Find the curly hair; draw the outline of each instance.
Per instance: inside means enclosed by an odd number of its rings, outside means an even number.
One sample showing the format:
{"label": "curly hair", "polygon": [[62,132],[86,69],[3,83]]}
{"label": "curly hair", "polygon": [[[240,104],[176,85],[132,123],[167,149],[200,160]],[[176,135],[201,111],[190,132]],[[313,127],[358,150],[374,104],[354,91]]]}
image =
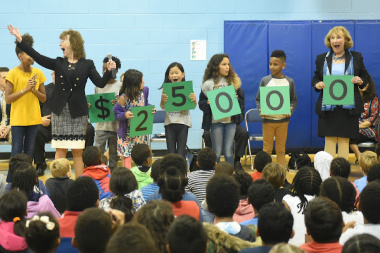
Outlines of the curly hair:
{"label": "curly hair", "polygon": [[[228,58],[229,60],[229,56],[226,54],[216,54],[212,56],[212,57],[208,63],[208,64],[203,77],[203,82],[207,81],[207,80],[212,78],[214,80],[214,84],[218,82],[219,74],[219,66],[221,62],[222,62],[224,58]],[[241,81],[240,79],[233,69],[232,65],[229,64],[230,69],[228,74],[226,78],[229,85],[233,85],[236,91],[239,89],[241,85]]]}
{"label": "curly hair", "polygon": [[347,29],[343,26],[336,26],[329,30],[329,31],[325,38],[324,42],[327,48],[331,49],[331,41],[330,41],[333,34],[343,33],[342,34],[345,39],[345,43],[344,48],[345,50],[351,48],[353,45],[353,41],[351,36]]}
{"label": "curly hair", "polygon": [[[31,47],[33,47],[34,41],[33,37],[29,34],[27,33],[23,35],[22,34],[22,39],[25,43]],[[17,42],[18,44],[17,39],[16,42],[15,40],[16,46],[15,50],[17,57],[19,53],[23,53],[23,51],[18,47],[17,46]]]}
{"label": "curly hair", "polygon": [[206,147],[202,149],[201,149],[198,154],[198,159],[199,169],[202,170],[212,170],[215,168],[216,158],[215,152],[210,148]]}
{"label": "curly hair", "polygon": [[[119,70],[121,67],[121,63],[120,59],[114,56],[112,56],[112,62],[113,60],[116,64],[116,70]],[[106,56],[103,60],[103,64],[106,63],[108,63],[109,62],[109,58],[107,57]]]}
{"label": "curly hair", "polygon": [[169,201],[173,203],[182,200],[183,195],[185,192],[185,188],[188,183],[188,179],[183,177],[182,173],[174,166],[169,166],[171,167],[168,167],[164,174],[159,178],[158,179],[157,183],[160,188],[160,193],[162,194],[162,198]]}
{"label": "curly hair", "polygon": [[362,98],[364,103],[369,102],[374,98],[377,96],[376,93],[376,85],[372,77],[371,76],[368,85],[367,83],[368,87],[367,90],[362,93]]}
{"label": "curly hair", "polygon": [[142,72],[139,71],[134,69],[128,69],[124,74],[123,83],[122,81],[122,86],[119,92],[119,96],[125,93],[126,97],[131,101],[137,100],[140,95],[141,91],[140,88],[142,81],[143,76]]}
{"label": "curly hair", "polygon": [[67,38],[68,35],[69,37],[69,41],[73,52],[74,58],[80,59],[82,58],[86,58],[86,56],[84,46],[84,41],[80,33],[77,31],[70,29],[71,30],[63,31],[59,37],[62,40]]}
{"label": "curly hair", "polygon": [[248,190],[248,189],[253,182],[253,180],[252,178],[247,172],[243,171],[237,171],[233,176],[233,177],[239,185],[240,189],[241,198],[247,198]]}

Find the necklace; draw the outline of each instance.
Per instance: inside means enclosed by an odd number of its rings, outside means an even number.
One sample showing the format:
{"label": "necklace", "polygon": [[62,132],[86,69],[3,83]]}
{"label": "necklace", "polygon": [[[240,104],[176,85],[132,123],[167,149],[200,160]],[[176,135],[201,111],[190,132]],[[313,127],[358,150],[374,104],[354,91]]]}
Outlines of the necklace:
{"label": "necklace", "polygon": [[333,61],[337,61],[345,59],[345,54],[341,55],[343,56],[337,57],[334,53],[332,57]]}

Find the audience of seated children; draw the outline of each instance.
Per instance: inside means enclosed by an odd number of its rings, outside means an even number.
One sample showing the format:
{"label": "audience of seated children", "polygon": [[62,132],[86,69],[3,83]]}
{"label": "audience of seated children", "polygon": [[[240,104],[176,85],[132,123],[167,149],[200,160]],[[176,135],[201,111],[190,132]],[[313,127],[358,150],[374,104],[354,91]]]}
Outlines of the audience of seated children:
{"label": "audience of seated children", "polygon": [[87,208],[96,207],[99,205],[99,192],[97,187],[95,183],[91,178],[87,177],[79,177],[70,184],[67,190],[66,197],[66,210],[61,218],[58,219],[60,226],[61,243],[56,252],[56,253],[79,252],[71,246],[71,242],[74,235],[74,231],[75,225],[79,215]]}
{"label": "audience of seated children", "polygon": [[163,199],[171,202],[172,208],[173,208],[173,212],[176,217],[186,214],[191,216],[199,220],[200,218],[200,210],[197,204],[193,201],[188,201],[182,200],[183,196],[185,192],[185,188],[188,182],[187,178],[184,178],[176,167],[171,166],[166,169],[164,174],[158,179],[158,183],[159,189]]}
{"label": "audience of seated children", "polygon": [[369,183],[373,181],[378,180],[380,179],[380,164],[377,164],[375,165],[369,169],[367,176],[367,182]]}
{"label": "audience of seated children", "polygon": [[271,155],[263,151],[259,151],[256,155],[254,159],[254,168],[256,171],[250,174],[253,180],[254,181],[262,178],[262,171],[264,168],[268,163],[272,163],[272,160]]}
{"label": "audience of seated children", "polygon": [[131,222],[132,223],[125,224],[115,232],[110,239],[106,247],[105,253],[117,253],[121,252],[136,253],[157,253],[153,238],[146,227],[137,223]]}
{"label": "audience of seated children", "polygon": [[134,217],[133,220],[140,224],[145,226],[148,230],[150,234],[154,241],[155,247],[158,253],[167,253],[167,245],[168,243],[167,238],[167,234],[169,230],[170,225],[173,223],[174,219],[173,209],[172,208],[170,202],[162,200],[154,200],[141,207]]}
{"label": "audience of seated children", "polygon": [[188,178],[188,184],[185,189],[189,192],[192,192],[197,198],[200,204],[205,198],[206,192],[206,185],[209,180],[215,173],[216,160],[216,156],[213,150],[207,147],[200,150],[198,154],[197,162],[196,162],[199,169],[190,173],[187,178]]}
{"label": "audience of seated children", "polygon": [[73,246],[78,249],[80,253],[101,253],[105,252],[106,246],[112,234],[112,225],[111,218],[110,214],[101,209],[97,208],[88,208],[78,216],[74,231],[76,231],[72,241]]}
{"label": "audience of seated children", "polygon": [[285,168],[281,165],[277,163],[271,163],[266,165],[262,172],[262,179],[266,180],[267,181],[271,184],[275,191],[275,197],[274,197],[276,202],[282,202],[284,196],[290,193],[289,189],[284,187],[285,182],[286,178],[286,172]]}
{"label": "audience of seated children", "polygon": [[372,151],[366,151],[362,153],[361,153],[359,157],[359,165],[361,170],[364,175],[363,177],[354,181],[354,183],[359,192],[361,192],[363,190],[367,183],[367,174],[370,168],[375,165],[379,163],[378,161],[377,154]]}
{"label": "audience of seated children", "polygon": [[124,218],[125,222],[128,222],[132,220],[133,216],[132,209],[133,211],[133,205],[132,200],[128,197],[121,195],[112,199],[109,206],[111,209],[118,210],[124,213]]}
{"label": "audience of seated children", "polygon": [[34,253],[53,253],[60,243],[60,229],[59,224],[56,218],[49,213],[41,213],[36,215],[30,220],[26,220],[25,231],[25,238],[28,246],[30,250]]}
{"label": "audience of seated children", "polygon": [[380,207],[380,181],[375,181],[368,184],[363,190],[360,195],[360,201],[358,205],[358,209],[363,213],[364,219],[364,225],[357,225],[353,228],[347,229],[342,235],[340,239],[340,243],[343,244],[350,238],[355,235],[365,233],[370,234],[380,239],[380,211],[379,213]]}
{"label": "audience of seated children", "polygon": [[151,170],[150,166],[152,165],[153,159],[153,154],[151,148],[146,144],[136,144],[133,148],[131,152],[131,155],[132,159],[136,166],[132,167],[131,170],[135,176],[138,183],[138,189],[141,190],[141,188],[154,182],[150,175],[151,174]]}
{"label": "audience of seated children", "polygon": [[66,193],[69,186],[73,181],[70,177],[71,177],[71,167],[69,161],[65,158],[61,158],[51,162],[50,167],[50,172],[53,177],[46,180],[45,184],[48,192],[48,195],[56,208],[61,214],[65,211],[66,207]]}
{"label": "audience of seated children", "polygon": [[82,176],[87,176],[93,179],[97,186],[100,194],[100,200],[111,197],[113,195],[109,187],[110,182],[111,172],[107,165],[101,163],[102,154],[99,147],[94,146],[90,146],[84,149],[82,154],[83,162],[87,167],[84,168]]}
{"label": "audience of seated children", "polygon": [[167,253],[191,253],[196,252],[201,253],[205,253],[207,249],[208,236],[201,222],[187,215],[183,215],[175,219],[168,232],[168,236]]}
{"label": "audience of seated children", "polygon": [[350,238],[344,245],[343,248],[342,253],[372,253],[376,253],[380,252],[380,240],[377,238],[369,234],[360,234]]}
{"label": "audience of seated children", "polygon": [[24,235],[24,230],[26,221],[25,217],[27,213],[27,199],[25,195],[20,191],[16,190],[12,190],[4,194],[0,199],[0,252],[27,252],[28,247]]}
{"label": "audience of seated children", "polygon": [[109,187],[111,191],[115,196],[109,197],[101,200],[99,206],[101,208],[108,212],[110,203],[115,197],[120,196],[124,196],[129,197],[132,201],[133,206],[132,211],[133,214],[142,206],[146,203],[142,194],[140,190],[138,190],[138,184],[134,175],[131,170],[124,167],[118,167],[113,170],[112,175],[110,181]]}
{"label": "audience of seated children", "polygon": [[253,208],[254,209],[255,217],[251,219],[241,223],[243,225],[258,225],[258,222],[260,214],[260,210],[263,206],[272,202],[274,202],[275,192],[274,188],[266,181],[262,179],[259,179],[252,183],[248,189],[248,202]]}
{"label": "audience of seated children", "polygon": [[330,169],[331,163],[333,159],[332,155],[328,153],[325,151],[320,151],[316,153],[314,157],[314,167],[319,173],[321,177],[322,181],[330,177]]}
{"label": "audience of seated children", "polygon": [[238,170],[240,171],[236,171],[233,177],[236,181],[238,184],[240,188],[240,198],[239,205],[235,212],[233,216],[233,220],[239,223],[243,222],[247,220],[251,220],[256,215],[252,206],[248,201],[248,189],[252,183],[253,181],[250,175],[243,170]]}
{"label": "audience of seated children", "polygon": [[151,168],[150,177],[152,178],[153,182],[141,188],[141,191],[145,200],[147,200],[149,196],[159,189],[158,184],[157,186],[157,181],[159,177],[159,169],[161,158],[154,161]]}
{"label": "audience of seated children", "polygon": [[48,195],[43,195],[36,193],[35,188],[36,188],[38,192],[38,180],[37,173],[35,169],[31,164],[27,163],[21,163],[14,172],[12,180],[12,185],[11,189],[16,189],[22,191],[26,196],[28,200],[27,205],[28,214],[27,212],[27,218],[31,218],[36,214],[43,212],[50,212],[53,216],[58,218],[62,216],[60,214],[57,210]]}
{"label": "audience of seated children", "polygon": [[260,215],[256,232],[256,236],[260,236],[262,241],[262,246],[257,247],[253,248],[248,248],[239,252],[252,253],[256,252],[259,253],[266,253],[270,251],[273,246],[279,243],[287,243],[294,234],[293,227],[293,222],[294,222],[292,214],[286,209],[282,203],[276,202],[272,202],[265,205],[260,209],[262,215]]}
{"label": "audience of seated children", "polygon": [[240,238],[244,240],[252,242],[256,240],[254,232],[247,226],[242,225],[233,220],[233,215],[235,211],[239,204],[240,197],[240,193],[238,184],[232,177],[224,175],[216,175],[209,180],[206,189],[206,199],[208,206],[209,211],[215,216],[215,223],[218,228],[230,234]]}
{"label": "audience of seated children", "polygon": [[304,212],[308,204],[314,197],[319,195],[321,182],[322,182],[318,171],[311,167],[303,167],[298,171],[293,180],[292,185],[291,195],[284,196],[283,201],[288,210],[290,210],[293,216],[294,220],[294,224],[293,228],[295,232],[295,234],[293,238],[289,240],[289,243],[299,246],[305,243],[306,228],[304,221]]}
{"label": "audience of seated children", "polygon": [[224,174],[230,176],[232,176],[235,170],[233,165],[228,162],[224,161],[220,162],[215,166],[215,174]]}
{"label": "audience of seated children", "polygon": [[299,247],[304,250],[308,253],[342,253],[342,245],[338,243],[344,226],[342,215],[338,205],[329,199],[321,197],[317,197],[310,201],[306,208],[305,215],[305,222],[308,234],[312,237],[313,241],[304,244]]}
{"label": "audience of seated children", "polygon": [[360,211],[356,211],[355,204],[356,191],[354,187],[351,182],[344,178],[340,177],[332,177],[322,182],[320,189],[320,196],[325,197],[331,200],[337,204],[341,210],[342,214],[343,220],[346,224],[354,220],[357,224],[364,224],[364,219],[363,215]]}

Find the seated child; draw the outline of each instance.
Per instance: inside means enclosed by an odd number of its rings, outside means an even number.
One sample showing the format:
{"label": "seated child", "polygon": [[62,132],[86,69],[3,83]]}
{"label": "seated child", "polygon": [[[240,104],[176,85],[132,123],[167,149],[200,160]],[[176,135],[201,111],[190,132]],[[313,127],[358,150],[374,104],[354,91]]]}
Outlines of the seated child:
{"label": "seated child", "polygon": [[78,217],[75,227],[75,235],[72,241],[72,245],[79,250],[80,253],[101,253],[105,252],[106,246],[112,234],[112,224],[110,214],[98,208],[88,208],[81,213]]}
{"label": "seated child", "polygon": [[224,175],[216,175],[211,178],[207,185],[206,190],[206,199],[208,206],[209,211],[215,216],[215,223],[218,228],[228,233],[246,241],[252,242],[256,240],[254,233],[251,228],[240,224],[233,220],[233,215],[235,211],[239,204],[240,194],[239,187],[236,182],[232,177]]}
{"label": "seated child", "polygon": [[208,236],[201,222],[200,222],[192,217],[184,215],[175,219],[173,223],[170,227],[168,234],[168,243],[167,248],[168,252],[173,253],[192,253],[194,252],[205,253],[207,249]]}
{"label": "seated child", "polygon": [[254,210],[255,216],[254,218],[241,223],[243,225],[250,225],[252,224],[257,226],[260,215],[260,210],[263,206],[272,202],[274,202],[275,192],[274,188],[266,181],[262,179],[259,179],[252,183],[248,189],[248,203],[252,206]]}
{"label": "seated child", "polygon": [[27,199],[25,195],[20,191],[16,190],[12,190],[4,194],[0,199],[0,252],[27,252],[28,245],[27,244],[24,235],[25,220],[25,216],[27,212]]}
{"label": "seated child", "polygon": [[216,156],[212,149],[206,147],[200,150],[198,154],[197,162],[196,162],[199,169],[190,173],[188,176],[188,184],[185,189],[189,192],[192,192],[197,198],[200,204],[204,200],[206,193],[206,187],[207,183],[211,177],[215,174]]}
{"label": "seated child", "polygon": [[105,165],[101,163],[102,154],[99,147],[93,146],[89,146],[83,151],[82,155],[83,161],[86,167],[83,172],[82,176],[87,176],[93,179],[97,186],[100,194],[100,200],[110,197],[113,195],[109,188],[111,173],[110,169]]}
{"label": "seated child", "polygon": [[138,183],[138,190],[141,190],[141,188],[149,184],[153,183],[153,180],[150,175],[151,173],[151,169],[150,167],[152,163],[153,159],[153,154],[151,148],[146,144],[136,144],[133,148],[131,152],[131,155],[132,159],[136,166],[132,167],[131,170],[135,176]]}
{"label": "seated child", "polygon": [[59,224],[56,218],[49,213],[40,213],[39,215],[35,215],[31,220],[26,221],[25,230],[25,238],[28,245],[29,249],[36,253],[44,252],[48,253],[49,252],[55,252],[55,249],[59,246],[60,242],[60,232],[59,234],[60,229]]}
{"label": "seated child", "polygon": [[369,183],[376,180],[380,179],[380,164],[377,164],[375,165],[369,169],[367,176],[367,182]]}
{"label": "seated child", "polygon": [[367,183],[367,174],[370,168],[378,163],[377,154],[372,151],[366,151],[362,153],[361,153],[359,157],[359,165],[361,170],[364,175],[363,177],[354,181],[354,183],[359,192],[361,192],[363,190]]}
{"label": "seated child", "polygon": [[230,176],[232,176],[235,170],[234,171],[234,167],[231,163],[224,161],[220,162],[215,166],[215,174],[224,174]]}
{"label": "seated child", "polygon": [[294,234],[293,227],[293,217],[291,213],[286,209],[282,203],[276,202],[272,202],[265,205],[260,209],[261,214],[259,218],[258,225],[256,232],[257,236],[260,236],[262,241],[262,246],[254,248],[247,248],[241,251],[241,253],[269,252],[273,246],[279,243],[287,243]]}
{"label": "seated child", "polygon": [[150,177],[152,178],[153,182],[141,188],[141,191],[145,200],[147,200],[149,196],[159,189],[157,182],[159,175],[159,168],[161,159],[158,159],[154,161],[151,168]]}
{"label": "seated child", "polygon": [[342,253],[356,253],[361,252],[372,253],[376,253],[380,252],[380,240],[377,238],[371,235],[367,234],[360,234],[350,238],[344,245],[343,248]]}
{"label": "seated child", "polygon": [[262,176],[261,174],[264,168],[267,164],[272,163],[272,160],[271,155],[263,151],[259,151],[256,155],[254,159],[254,168],[256,171],[250,174],[253,180],[254,181],[262,178]]}
{"label": "seated child", "polygon": [[320,151],[316,153],[314,157],[314,167],[319,173],[321,177],[322,181],[330,177],[330,166],[333,159],[332,155],[331,155],[325,151]]}
{"label": "seated child", "polygon": [[341,212],[337,204],[330,200],[326,198],[321,197],[317,197],[310,201],[306,208],[305,215],[305,222],[308,234],[312,236],[313,242],[309,242],[304,244],[299,247],[304,250],[308,253],[316,253],[320,252],[323,253],[327,252],[334,253],[342,253],[342,245],[338,243],[341,235],[344,224]]}
{"label": "seated child", "polygon": [[70,177],[71,177],[71,167],[69,161],[65,158],[61,158],[51,162],[50,166],[50,170],[53,177],[46,180],[46,187],[48,191],[48,194],[57,210],[62,214],[66,208],[66,193],[69,186],[73,181]]}
{"label": "seated child", "polygon": [[354,228],[350,228],[345,231],[340,238],[339,243],[343,244],[354,235],[366,233],[374,236],[380,240],[380,211],[379,213],[380,207],[380,181],[375,181],[368,184],[363,190],[360,195],[360,201],[358,205],[358,209],[363,213],[364,219],[364,224],[362,225],[357,224]]}
{"label": "seated child", "polygon": [[291,193],[290,192],[287,188],[284,187],[284,186],[286,178],[286,172],[285,168],[281,165],[277,163],[271,163],[266,165],[262,172],[262,179],[266,180],[267,181],[271,184],[275,191],[275,197],[274,197],[276,202],[282,202],[284,196]]}
{"label": "seated child", "polygon": [[124,214],[124,218],[125,222],[128,222],[132,220],[133,216],[132,210],[133,208],[132,200],[128,197],[121,195],[112,199],[109,206],[112,209],[122,211]]}
{"label": "seated child", "polygon": [[248,189],[252,183],[253,182],[251,176],[243,170],[238,170],[240,171],[236,171],[233,177],[239,185],[240,187],[240,198],[239,205],[235,212],[233,216],[233,220],[239,223],[243,222],[247,220],[251,220],[254,216],[255,218],[255,213],[253,208],[251,204],[249,204],[248,199]]}
{"label": "seated child", "polygon": [[176,217],[187,214],[199,220],[200,220],[200,211],[198,205],[193,201],[188,201],[182,200],[188,180],[182,176],[179,170],[175,166],[171,166],[166,169],[165,173],[158,179],[158,183],[159,189],[163,199],[171,202],[172,208],[173,208],[173,212]]}

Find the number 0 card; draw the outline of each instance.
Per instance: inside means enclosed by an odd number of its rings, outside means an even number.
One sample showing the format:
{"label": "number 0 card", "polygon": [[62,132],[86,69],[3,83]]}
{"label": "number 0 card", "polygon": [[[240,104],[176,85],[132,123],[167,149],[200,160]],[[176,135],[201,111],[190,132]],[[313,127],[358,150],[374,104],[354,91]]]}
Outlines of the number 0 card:
{"label": "number 0 card", "polygon": [[193,91],[193,85],[192,81],[183,81],[185,82],[171,83],[164,83],[163,86],[163,93],[167,95],[168,96],[168,100],[165,104],[165,111],[168,112],[195,109],[195,107],[194,102],[190,100],[189,95],[194,92]]}
{"label": "number 0 card", "polygon": [[242,113],[239,104],[234,87],[231,84],[230,86],[208,91],[207,94],[208,100],[209,100],[214,120],[218,120],[224,118],[236,115]]}

